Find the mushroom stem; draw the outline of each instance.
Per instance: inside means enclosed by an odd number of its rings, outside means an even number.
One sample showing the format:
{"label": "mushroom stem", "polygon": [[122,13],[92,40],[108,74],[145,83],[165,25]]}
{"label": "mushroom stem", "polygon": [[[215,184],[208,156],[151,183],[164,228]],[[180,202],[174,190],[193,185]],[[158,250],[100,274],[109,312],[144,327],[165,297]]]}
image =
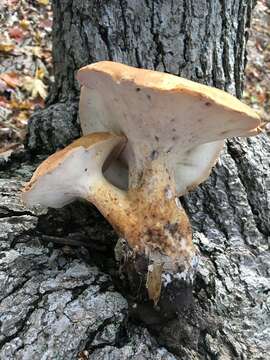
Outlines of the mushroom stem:
{"label": "mushroom stem", "polygon": [[[128,214],[130,214],[130,202],[127,195],[127,192],[119,189],[106,180],[102,175],[93,187],[91,187],[88,195],[86,199],[87,200],[95,205],[97,208],[110,223],[118,234],[122,237],[125,232]],[[131,221],[131,219],[128,220]]]}
{"label": "mushroom stem", "polygon": [[165,270],[167,265],[169,270],[177,270],[178,266],[186,262],[190,263],[190,260],[194,253],[194,249],[192,241],[192,233],[190,224],[187,216],[177,196],[173,172],[167,165],[166,157],[159,156],[157,159],[149,161],[145,166],[140,180],[137,186],[130,189],[128,193],[129,200],[132,205],[132,213],[136,215],[137,222],[136,227],[129,226],[128,233],[125,237],[132,247],[149,254],[155,258],[162,258]]}
{"label": "mushroom stem", "polygon": [[163,264],[165,270],[172,271],[177,271],[186,264],[190,265],[191,259],[194,253],[191,228],[188,218],[177,197],[175,184],[172,173],[166,166],[166,161],[158,159],[149,162],[146,166],[140,181],[137,186],[130,189],[126,192],[118,189],[111,184],[103,177],[94,185],[92,193],[89,193],[88,200],[93,203],[111,224],[119,235],[126,240],[131,248],[137,253],[147,255],[147,257],[155,262],[159,262]]}
{"label": "mushroom stem", "polygon": [[161,295],[163,273],[167,273],[166,282],[175,277],[189,287],[193,277],[194,271],[192,259],[195,253],[192,241],[191,227],[187,216],[177,196],[176,188],[173,173],[166,165],[166,161],[161,158],[146,163],[141,176],[135,172],[137,185],[130,188],[127,192],[119,189],[110,183],[101,174],[91,186],[87,199],[96,206],[111,224],[118,234],[127,242],[129,250],[125,253],[116,255],[124,256],[124,261],[129,269],[128,274],[132,269],[137,269],[142,259],[147,264],[146,271],[146,286],[149,297],[156,305]]}

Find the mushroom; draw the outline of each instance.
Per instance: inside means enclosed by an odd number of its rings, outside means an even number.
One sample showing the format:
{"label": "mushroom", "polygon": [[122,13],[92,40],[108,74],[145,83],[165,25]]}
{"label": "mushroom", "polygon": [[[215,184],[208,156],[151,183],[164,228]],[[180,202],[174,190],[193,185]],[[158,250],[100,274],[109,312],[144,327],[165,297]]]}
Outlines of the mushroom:
{"label": "mushroom", "polygon": [[[159,300],[162,284],[167,285],[173,278],[190,283],[193,279],[197,256],[192,241],[192,233],[190,223],[178,197],[185,194],[207,178],[219,155],[225,139],[230,137],[255,135],[259,133],[260,118],[253,110],[234,97],[220,90],[172,75],[154,71],[135,68],[115,62],[104,61],[84,67],[78,71],[78,79],[81,84],[80,111],[81,129],[86,136],[51,157],[38,169],[25,189],[24,197],[29,204],[38,203],[48,206],[61,206],[77,197],[82,197],[93,203],[109,221],[117,232],[127,243],[136,270],[139,258],[145,258],[147,263],[146,285],[149,297],[156,304]],[[103,175],[101,170],[105,160],[114,148],[114,156],[108,161],[109,165]],[[127,142],[123,150],[124,138]],[[90,172],[83,171],[86,167]]]}

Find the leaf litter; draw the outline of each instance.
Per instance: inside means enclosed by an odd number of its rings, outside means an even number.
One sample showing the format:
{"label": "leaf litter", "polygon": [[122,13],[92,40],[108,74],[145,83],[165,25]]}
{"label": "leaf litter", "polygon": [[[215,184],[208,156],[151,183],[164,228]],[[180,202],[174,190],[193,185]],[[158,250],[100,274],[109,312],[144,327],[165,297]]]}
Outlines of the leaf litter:
{"label": "leaf litter", "polygon": [[26,133],[27,123],[32,113],[36,110],[44,107],[49,87],[53,81],[52,60],[52,44],[51,39],[52,19],[51,0],[1,0],[0,3],[0,153],[2,157],[8,156],[11,152],[22,148]]}
{"label": "leaf litter", "polygon": [[248,60],[246,68],[246,74],[245,87],[243,95],[243,100],[249,105],[259,112],[263,120],[267,123],[266,128],[266,132],[270,133],[270,0],[258,0],[254,10],[250,35],[247,48],[248,52]]}

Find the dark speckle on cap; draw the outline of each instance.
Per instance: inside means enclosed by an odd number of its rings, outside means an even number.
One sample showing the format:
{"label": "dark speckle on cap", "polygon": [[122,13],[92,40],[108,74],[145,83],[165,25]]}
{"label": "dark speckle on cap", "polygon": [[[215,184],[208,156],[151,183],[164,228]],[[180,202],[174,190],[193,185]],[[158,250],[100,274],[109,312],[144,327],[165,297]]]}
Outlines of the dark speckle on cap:
{"label": "dark speckle on cap", "polygon": [[223,135],[224,135],[230,132],[230,130],[223,130],[225,131],[221,131],[220,134]]}
{"label": "dark speckle on cap", "polygon": [[153,150],[150,155],[151,160],[156,160],[158,158],[159,152],[157,150]]}

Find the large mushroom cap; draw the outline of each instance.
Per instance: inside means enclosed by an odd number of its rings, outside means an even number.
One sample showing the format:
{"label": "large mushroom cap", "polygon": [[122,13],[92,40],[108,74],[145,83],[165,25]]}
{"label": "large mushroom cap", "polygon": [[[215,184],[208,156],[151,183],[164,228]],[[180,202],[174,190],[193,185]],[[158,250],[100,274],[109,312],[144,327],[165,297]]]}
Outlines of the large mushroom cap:
{"label": "large mushroom cap", "polygon": [[73,201],[77,198],[87,198],[88,194],[95,190],[95,184],[101,181],[103,168],[106,161],[115,153],[116,157],[125,143],[125,137],[103,132],[99,133],[94,133],[80,138],[65,148],[52,155],[47,159],[37,168],[30,181],[23,190],[23,200],[29,206],[37,204],[49,207],[59,208]]}
{"label": "large mushroom cap", "polygon": [[78,71],[78,79],[82,86],[80,104],[80,117],[82,129],[84,134],[95,131],[112,131],[119,134],[124,133],[128,139],[128,144],[123,155],[131,169],[142,170],[146,162],[160,155],[166,155],[169,164],[173,166],[177,182],[178,195],[185,193],[188,188],[203,181],[208,175],[217,158],[225,138],[236,136],[247,136],[257,134],[260,121],[259,116],[250,108],[231,95],[221,90],[197,83],[172,75],[160,72],[135,68],[115,62],[104,61],[84,67]]}

